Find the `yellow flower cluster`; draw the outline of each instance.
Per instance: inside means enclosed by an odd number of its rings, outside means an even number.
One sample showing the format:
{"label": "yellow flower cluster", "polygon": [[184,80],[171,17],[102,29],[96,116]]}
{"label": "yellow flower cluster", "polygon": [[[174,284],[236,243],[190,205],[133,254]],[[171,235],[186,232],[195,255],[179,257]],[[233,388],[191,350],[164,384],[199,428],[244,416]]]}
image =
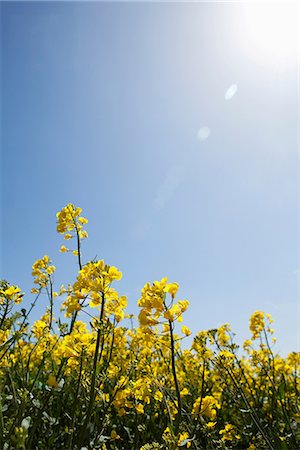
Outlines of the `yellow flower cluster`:
{"label": "yellow flower cluster", "polygon": [[257,312],[253,313],[250,319],[249,326],[250,330],[252,333],[252,339],[254,339],[258,338],[260,334],[264,329],[265,325],[264,318],[264,312],[260,311],[255,311]]}
{"label": "yellow flower cluster", "polygon": [[76,207],[72,204],[68,204],[67,206],[63,208],[60,212],[57,213],[57,232],[65,235],[65,239],[69,239],[73,236],[70,233],[74,231],[82,231],[83,225],[89,222],[87,219],[81,216],[82,208]]}
{"label": "yellow flower cluster", "polygon": [[221,439],[221,440],[225,442],[227,441],[240,440],[240,435],[236,433],[235,427],[231,424],[226,424],[224,429],[220,430],[219,434],[222,436]]}
{"label": "yellow flower cluster", "polygon": [[32,275],[34,278],[34,283],[38,285],[42,288],[46,286],[51,276],[55,271],[55,267],[51,262],[49,256],[45,255],[44,257],[38,260],[33,264],[32,269]]}
{"label": "yellow flower cluster", "polygon": [[[186,300],[180,300],[173,305],[173,301],[177,293],[179,287],[178,283],[168,283],[168,278],[166,277],[161,279],[161,281],[156,281],[151,285],[150,283],[146,283],[142,290],[140,299],[138,301],[138,306],[141,307],[139,318],[139,322],[141,326],[147,328],[158,324],[163,323],[164,319],[170,322],[178,321],[182,321],[182,315],[187,309],[190,303]],[[171,298],[171,304],[167,304],[167,294],[170,294]],[[188,335],[187,328],[186,331]]]}
{"label": "yellow flower cluster", "polygon": [[204,416],[208,417],[210,420],[214,420],[216,417],[216,410],[219,406],[217,400],[212,396],[205,396],[204,398],[200,397],[199,396],[195,402],[194,401],[192,412],[192,416],[194,419],[198,419],[199,417]]}
{"label": "yellow flower cluster", "polygon": [[111,283],[115,280],[119,280],[122,278],[122,274],[116,267],[105,265],[104,260],[89,262],[80,270],[75,282],[69,291],[67,298],[63,303],[63,308],[65,308],[67,317],[70,317],[74,311],[78,311],[84,306],[88,305],[92,308],[101,308],[105,301],[106,305],[104,312],[106,316],[114,315],[118,323],[124,316],[124,310],[127,305],[127,300],[125,296],[121,296],[111,287]]}
{"label": "yellow flower cluster", "polygon": [[1,305],[5,304],[8,300],[8,302],[14,302],[15,304],[19,304],[23,301],[22,300],[24,294],[21,291],[19,287],[15,286],[6,286],[5,289],[0,289],[0,305]]}
{"label": "yellow flower cluster", "polygon": [[[88,237],[87,231],[83,229],[83,225],[88,224],[88,219],[81,216],[82,208],[76,207],[70,203],[59,212],[57,214],[57,232],[63,234],[65,240],[70,240],[76,236],[78,241],[83,239]],[[61,252],[68,252],[69,250],[66,246],[62,245],[60,249]],[[80,250],[78,248],[73,250],[73,255],[78,255]],[[77,247],[78,243],[77,241]]]}

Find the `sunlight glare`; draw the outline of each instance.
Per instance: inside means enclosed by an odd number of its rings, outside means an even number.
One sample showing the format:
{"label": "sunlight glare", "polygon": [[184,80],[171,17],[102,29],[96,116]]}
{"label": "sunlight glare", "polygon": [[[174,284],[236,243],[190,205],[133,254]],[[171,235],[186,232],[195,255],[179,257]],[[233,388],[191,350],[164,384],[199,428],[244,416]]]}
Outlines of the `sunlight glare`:
{"label": "sunlight glare", "polygon": [[297,47],[299,36],[297,25],[299,29],[299,10],[300,6],[294,3],[274,2],[256,2],[243,5],[242,15],[238,17],[241,37],[240,44],[243,50],[246,51],[250,58],[264,65],[274,65],[277,69],[284,70],[297,65]]}

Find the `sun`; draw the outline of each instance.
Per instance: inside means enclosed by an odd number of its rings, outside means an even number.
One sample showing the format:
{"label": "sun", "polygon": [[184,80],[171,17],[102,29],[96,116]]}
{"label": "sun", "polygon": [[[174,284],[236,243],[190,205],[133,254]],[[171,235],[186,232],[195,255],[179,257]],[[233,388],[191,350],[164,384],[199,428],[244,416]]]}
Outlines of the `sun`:
{"label": "sun", "polygon": [[285,70],[296,66],[298,61],[300,26],[300,3],[287,1],[285,2],[262,2],[247,2],[241,6],[241,13],[237,17],[239,29],[240,45],[243,51],[246,51],[250,58],[261,64],[272,65],[281,70]]}

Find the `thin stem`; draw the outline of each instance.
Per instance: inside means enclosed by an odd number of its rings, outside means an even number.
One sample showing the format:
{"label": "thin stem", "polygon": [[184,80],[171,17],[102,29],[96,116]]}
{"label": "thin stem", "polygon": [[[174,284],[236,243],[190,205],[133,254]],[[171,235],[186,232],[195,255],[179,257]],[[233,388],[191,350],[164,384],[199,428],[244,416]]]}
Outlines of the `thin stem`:
{"label": "thin stem", "polygon": [[175,359],[175,347],[173,331],[173,325],[171,320],[168,320],[170,329],[171,352],[171,361],[173,377],[175,385],[177,400],[177,405],[178,415],[176,421],[176,433],[181,419],[182,413],[182,405],[179,386],[176,372]]}
{"label": "thin stem", "polygon": [[77,225],[75,220],[74,219],[76,233],[77,241],[77,247],[78,257],[78,261],[79,269],[82,270],[81,252],[81,246],[79,233]]}

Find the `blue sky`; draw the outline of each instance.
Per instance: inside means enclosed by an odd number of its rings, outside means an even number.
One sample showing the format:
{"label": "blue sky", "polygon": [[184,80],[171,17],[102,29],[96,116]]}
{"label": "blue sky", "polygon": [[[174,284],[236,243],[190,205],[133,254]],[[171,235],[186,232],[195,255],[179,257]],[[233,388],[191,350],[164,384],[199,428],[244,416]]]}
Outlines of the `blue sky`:
{"label": "blue sky", "polygon": [[[2,237],[1,276],[29,293],[32,286],[31,265],[37,259],[48,253],[57,267],[56,284],[72,282],[77,274],[73,256],[59,253],[63,238],[56,234],[55,215],[69,201],[81,207],[88,220],[89,239],[84,244],[84,261],[99,257],[123,270],[123,279],[119,284],[119,291],[128,295],[128,312],[137,313],[137,300],[143,284],[166,276],[180,284],[179,296],[191,302],[184,322],[195,332],[230,322],[240,342],[250,335],[247,329],[249,317],[256,308],[272,313],[278,339],[277,350],[284,353],[296,350],[299,333],[297,234],[297,134],[298,72],[297,63],[296,4],[281,5],[289,15],[280,14],[273,18],[281,25],[274,35],[270,10],[264,24],[256,24],[257,9],[245,15],[245,3],[145,3],[10,2],[1,4],[2,151],[1,156],[2,180]],[[278,35],[289,39],[280,50],[272,48]],[[35,313],[38,317],[47,305],[41,301]]]}

